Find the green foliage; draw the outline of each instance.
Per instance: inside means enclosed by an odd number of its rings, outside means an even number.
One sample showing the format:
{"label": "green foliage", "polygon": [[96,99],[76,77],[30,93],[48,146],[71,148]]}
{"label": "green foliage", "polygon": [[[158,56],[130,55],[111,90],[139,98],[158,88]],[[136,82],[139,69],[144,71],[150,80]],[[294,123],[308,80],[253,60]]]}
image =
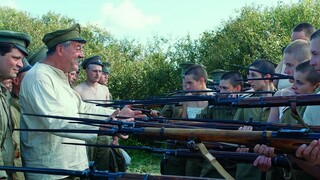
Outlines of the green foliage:
{"label": "green foliage", "polygon": [[[103,59],[111,64],[111,73],[108,85],[115,99],[133,99],[146,98],[152,96],[163,96],[167,93],[181,88],[181,83],[180,70],[178,65],[183,62],[190,62],[202,64],[206,66],[208,72],[218,69],[235,70],[234,64],[245,66],[258,58],[266,58],[271,60],[276,63],[280,61],[282,56],[281,52],[282,48],[290,42],[291,29],[297,24],[301,22],[309,22],[319,28],[320,23],[317,18],[320,16],[320,5],[318,1],[306,0],[295,4],[286,5],[280,2],[276,7],[263,7],[255,5],[250,5],[238,10],[238,16],[230,19],[222,24],[216,29],[204,32],[200,38],[193,40],[188,36],[178,39],[169,39],[162,37],[153,37],[145,46],[135,40],[126,39],[122,40],[115,39],[107,30],[96,25],[91,24],[81,25],[82,29],[81,35],[88,41],[84,47],[85,51],[85,57],[96,55],[101,55]],[[49,12],[41,17],[32,17],[30,14],[6,7],[0,7],[0,29],[5,29],[25,32],[32,36],[33,40],[30,46],[29,50],[36,50],[43,44],[41,40],[46,33],[59,29],[69,27],[76,22],[74,19],[62,16],[53,12]],[[85,73],[81,71],[79,82],[85,80]]]}
{"label": "green foliage", "polygon": [[201,58],[200,62],[207,66],[209,72],[217,69],[236,70],[232,65],[235,64],[245,66],[249,64],[254,60],[260,58],[264,58],[269,59],[276,63],[280,61],[282,57],[282,48],[286,46],[290,41],[291,29],[297,24],[301,22],[309,22],[319,28],[319,22],[316,18],[320,15],[320,5],[318,1],[313,1],[302,1],[296,4],[288,5],[280,3],[275,7],[263,7],[255,5],[247,6],[239,10],[239,16],[222,23],[222,27],[216,30],[208,31],[203,33],[200,39],[200,45],[199,49]]}

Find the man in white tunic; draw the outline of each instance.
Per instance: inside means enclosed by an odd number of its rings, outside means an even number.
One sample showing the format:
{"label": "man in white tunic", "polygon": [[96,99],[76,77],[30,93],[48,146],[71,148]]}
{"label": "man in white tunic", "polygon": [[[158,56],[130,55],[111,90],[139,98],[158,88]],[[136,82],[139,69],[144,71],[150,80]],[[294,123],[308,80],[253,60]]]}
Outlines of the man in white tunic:
{"label": "man in white tunic", "polygon": [[[65,116],[80,117],[79,112],[95,113],[100,114],[110,114],[115,111],[107,108],[101,108],[83,102],[79,94],[72,89],[68,82],[67,73],[78,69],[78,65],[79,59],[83,58],[83,46],[86,41],[80,37],[80,25],[75,23],[71,28],[56,31],[46,34],[42,39],[48,48],[47,57],[41,62],[35,64],[25,77],[22,83],[20,94],[21,110],[21,129],[63,129],[67,130],[72,129],[99,129],[98,127],[94,127],[72,123],[64,120],[23,115],[23,113],[32,113],[36,114]],[[96,140],[97,134],[83,134],[36,132],[24,132],[21,132],[21,143],[22,159],[24,167],[58,168],[72,170],[83,170],[88,168],[88,163],[86,147],[82,146],[74,146],[61,144],[63,142],[84,143],[85,141],[92,142]],[[38,180],[73,178],[66,176],[44,175],[27,173],[25,175],[27,179]],[[135,112],[125,107],[120,113],[120,115],[133,116]]]}

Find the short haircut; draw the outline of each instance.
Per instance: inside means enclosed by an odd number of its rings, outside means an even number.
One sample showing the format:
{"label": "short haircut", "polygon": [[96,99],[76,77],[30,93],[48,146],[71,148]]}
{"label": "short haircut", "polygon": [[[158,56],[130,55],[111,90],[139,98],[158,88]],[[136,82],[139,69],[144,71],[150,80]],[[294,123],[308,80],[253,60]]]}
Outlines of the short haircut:
{"label": "short haircut", "polygon": [[256,60],[248,66],[251,67],[257,68],[256,69],[257,71],[263,75],[261,76],[267,76],[265,75],[270,74],[272,78],[273,77],[275,72],[275,66],[270,60],[264,59],[258,59]]}
{"label": "short haircut", "polygon": [[69,46],[71,43],[71,41],[67,41],[63,42],[52,47],[53,48],[48,49],[47,53],[46,54],[47,56],[51,55],[55,53],[56,49],[57,46],[60,45],[64,46],[65,48]]}
{"label": "short haircut", "polygon": [[306,36],[306,37],[310,37],[312,33],[314,33],[316,29],[315,28],[314,26],[309,23],[305,22],[301,23],[300,23],[294,27],[292,31],[295,32],[299,32],[303,31]]}
{"label": "short haircut", "polygon": [[3,56],[6,54],[11,52],[13,48],[16,48],[14,44],[10,43],[2,42],[4,43],[0,43],[0,55]]}
{"label": "short haircut", "polygon": [[242,89],[243,85],[243,78],[240,73],[233,71],[229,71],[231,72],[226,72],[226,73],[222,75],[221,80],[229,80],[230,84],[234,87],[238,86],[239,85],[240,85]]}
{"label": "short haircut", "polygon": [[307,61],[304,61],[298,64],[295,70],[296,72],[300,72],[304,74],[306,74],[306,81],[310,82],[313,86],[314,85],[320,82],[320,77],[316,70],[315,69],[311,64],[310,66],[310,60],[305,60]]}
{"label": "short haircut", "polygon": [[317,30],[311,35],[310,40],[317,39],[315,38],[320,38],[320,29]]}
{"label": "short haircut", "polygon": [[196,81],[198,81],[202,78],[204,78],[205,82],[207,80],[208,76],[207,72],[204,67],[205,66],[199,65],[194,65],[190,67],[186,70],[186,71],[184,75],[184,76],[187,75],[193,75],[193,76]]}
{"label": "short haircut", "polygon": [[311,58],[310,47],[310,43],[308,41],[300,39],[298,39],[292,42],[285,48],[284,53],[287,54],[292,54],[294,59],[298,61],[298,62],[302,62],[303,61]]}

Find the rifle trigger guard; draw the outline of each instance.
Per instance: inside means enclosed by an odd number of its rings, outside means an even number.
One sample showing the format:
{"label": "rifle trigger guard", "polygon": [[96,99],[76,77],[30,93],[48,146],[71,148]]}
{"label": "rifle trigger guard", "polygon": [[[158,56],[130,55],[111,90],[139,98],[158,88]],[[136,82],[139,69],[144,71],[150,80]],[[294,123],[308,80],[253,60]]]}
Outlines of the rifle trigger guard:
{"label": "rifle trigger guard", "polygon": [[197,146],[196,145],[195,141],[193,140],[189,140],[187,143],[187,147],[192,151],[198,151],[199,150]]}

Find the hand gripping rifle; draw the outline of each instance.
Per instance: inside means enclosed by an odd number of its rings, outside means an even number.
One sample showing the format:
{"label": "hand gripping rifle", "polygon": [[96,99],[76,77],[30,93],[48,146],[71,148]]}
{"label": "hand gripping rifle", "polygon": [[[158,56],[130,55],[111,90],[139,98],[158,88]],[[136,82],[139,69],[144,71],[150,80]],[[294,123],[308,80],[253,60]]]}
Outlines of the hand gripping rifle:
{"label": "hand gripping rifle", "polygon": [[[200,150],[182,149],[169,149],[157,148],[146,146],[125,146],[115,145],[95,144],[91,144],[85,143],[87,144],[79,143],[63,143],[61,144],[76,145],[92,147],[96,147],[117,148],[137,150],[141,150],[145,151],[149,153],[162,154],[166,157],[166,156],[173,157],[179,157],[190,158],[203,159],[203,157],[199,151]],[[219,160],[224,159],[232,160],[232,161],[248,163],[253,163],[260,154],[254,153],[248,153],[224,151],[210,150],[209,152],[215,157]],[[288,168],[292,168],[292,167],[296,169],[300,168],[294,164],[291,164],[291,163],[287,157],[283,155],[277,155],[271,159],[273,165],[279,167]]]}
{"label": "hand gripping rifle", "polygon": [[137,134],[145,136],[152,137],[160,139],[183,140],[193,140],[197,142],[205,141],[212,142],[225,142],[232,143],[241,144],[253,147],[257,144],[265,144],[276,148],[277,151],[283,153],[294,154],[298,147],[303,144],[310,144],[312,140],[320,139],[320,133],[310,133],[305,129],[297,130],[261,131],[248,131],[226,130],[221,130],[201,128],[196,129],[178,128],[158,128],[150,127],[140,128],[128,127],[116,128],[114,127],[109,130],[79,130],[75,129],[71,130],[61,129],[15,129],[22,131],[52,132],[77,133],[93,133],[103,135],[109,135],[113,136],[118,133],[125,134]]}

